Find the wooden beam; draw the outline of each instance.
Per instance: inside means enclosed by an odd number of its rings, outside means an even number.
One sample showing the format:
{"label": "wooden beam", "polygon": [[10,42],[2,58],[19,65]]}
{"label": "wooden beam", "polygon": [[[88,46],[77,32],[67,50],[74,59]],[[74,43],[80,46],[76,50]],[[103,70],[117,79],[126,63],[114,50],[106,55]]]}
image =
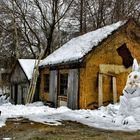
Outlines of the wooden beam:
{"label": "wooden beam", "polygon": [[98,76],[98,105],[99,107],[103,105],[103,76],[104,75],[100,74]]}
{"label": "wooden beam", "polygon": [[112,81],[113,93],[113,103],[117,103],[117,92],[116,81],[116,77],[112,77]]}
{"label": "wooden beam", "polygon": [[124,72],[130,73],[132,71],[132,67],[126,69],[123,65],[119,65],[109,64],[100,64],[99,67],[99,73],[106,74],[107,75],[114,76]]}

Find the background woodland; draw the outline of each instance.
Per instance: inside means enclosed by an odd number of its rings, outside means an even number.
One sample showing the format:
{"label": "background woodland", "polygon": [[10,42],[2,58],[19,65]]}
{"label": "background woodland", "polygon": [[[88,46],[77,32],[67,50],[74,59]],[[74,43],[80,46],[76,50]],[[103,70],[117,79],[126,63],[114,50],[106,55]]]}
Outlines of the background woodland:
{"label": "background woodland", "polygon": [[4,68],[7,69],[11,67],[18,58],[38,58],[42,51],[43,53],[42,58],[45,57],[68,41],[72,38],[81,35],[85,33],[115,22],[126,19],[131,18],[135,18],[136,21],[140,21],[140,0],[1,0],[0,3],[0,64],[0,68]]}

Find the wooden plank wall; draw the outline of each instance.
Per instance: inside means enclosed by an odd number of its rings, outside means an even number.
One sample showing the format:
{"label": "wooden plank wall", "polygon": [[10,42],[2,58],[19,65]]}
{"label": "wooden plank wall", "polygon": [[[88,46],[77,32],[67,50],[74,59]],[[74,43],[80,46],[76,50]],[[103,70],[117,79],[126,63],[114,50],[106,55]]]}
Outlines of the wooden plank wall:
{"label": "wooden plank wall", "polygon": [[[29,83],[24,83],[20,84],[16,84],[11,85],[11,95],[12,99],[11,97],[12,103],[22,104],[25,104],[26,94],[27,96],[29,85]],[[17,85],[17,91],[15,90],[15,86]],[[14,94],[17,94],[17,99],[16,98],[16,95]],[[17,100],[18,101],[14,101],[16,100]]]}
{"label": "wooden plank wall", "polygon": [[28,80],[25,74],[19,64],[17,62],[17,64],[13,72],[12,73],[11,77],[10,82],[15,83],[28,82]]}
{"label": "wooden plank wall", "polygon": [[57,107],[57,85],[58,75],[58,71],[56,70],[52,70],[54,71],[50,71],[50,79],[49,92],[49,101],[52,101],[54,103],[54,107]]}
{"label": "wooden plank wall", "polygon": [[79,74],[78,69],[71,69],[69,70],[68,81],[68,107],[72,109],[78,109],[79,107],[79,103],[78,98],[79,100],[78,95],[79,81]]}
{"label": "wooden plank wall", "polygon": [[[10,94],[13,94],[11,95],[13,98],[13,102],[17,103],[18,104],[22,104],[22,103],[24,104],[25,97],[27,94],[28,93],[29,81],[26,76],[23,70],[20,66],[19,63],[17,63],[14,70],[13,71],[11,75],[10,81],[11,83],[12,89]],[[15,94],[17,94],[17,101],[14,100],[16,100],[15,98]],[[17,91],[15,91],[15,84],[17,87]]]}
{"label": "wooden plank wall", "polygon": [[18,93],[17,104],[22,104],[22,95],[21,86],[19,84],[17,88],[18,88]]}

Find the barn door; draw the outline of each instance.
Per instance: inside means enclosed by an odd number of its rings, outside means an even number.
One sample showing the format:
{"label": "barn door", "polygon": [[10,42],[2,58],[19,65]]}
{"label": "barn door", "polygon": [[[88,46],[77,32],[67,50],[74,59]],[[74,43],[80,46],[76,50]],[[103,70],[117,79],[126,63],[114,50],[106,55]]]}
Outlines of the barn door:
{"label": "barn door", "polygon": [[78,69],[71,69],[73,70],[69,70],[68,83],[68,107],[72,109],[78,109],[79,105],[78,98],[78,89],[79,83],[78,85],[79,81],[78,79],[79,79]]}
{"label": "barn door", "polygon": [[50,71],[50,78],[49,91],[49,101],[53,102],[54,103],[54,107],[57,107],[57,94],[58,90],[57,85],[58,87],[57,83],[58,77],[58,71],[56,70],[52,70],[54,71]]}

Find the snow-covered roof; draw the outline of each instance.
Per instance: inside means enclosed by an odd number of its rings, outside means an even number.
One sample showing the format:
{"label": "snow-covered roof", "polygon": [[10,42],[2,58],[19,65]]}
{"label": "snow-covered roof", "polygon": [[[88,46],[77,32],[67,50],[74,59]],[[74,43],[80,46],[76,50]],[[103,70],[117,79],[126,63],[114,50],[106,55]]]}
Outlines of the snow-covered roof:
{"label": "snow-covered roof", "polygon": [[35,59],[18,59],[18,60],[20,64],[28,79],[29,80],[33,79],[32,78],[33,71],[35,63]]}
{"label": "snow-covered roof", "polygon": [[91,32],[85,34],[78,37],[72,39],[61,47],[48,56],[41,62],[40,66],[53,65],[58,64],[80,60],[82,58],[96,46],[102,41],[109,36],[112,32],[116,30],[120,27],[126,23],[126,21],[120,21],[111,25],[106,26]]}

